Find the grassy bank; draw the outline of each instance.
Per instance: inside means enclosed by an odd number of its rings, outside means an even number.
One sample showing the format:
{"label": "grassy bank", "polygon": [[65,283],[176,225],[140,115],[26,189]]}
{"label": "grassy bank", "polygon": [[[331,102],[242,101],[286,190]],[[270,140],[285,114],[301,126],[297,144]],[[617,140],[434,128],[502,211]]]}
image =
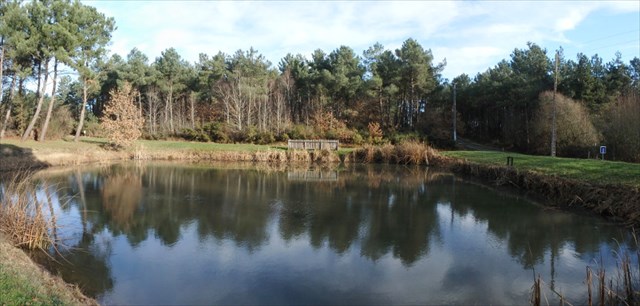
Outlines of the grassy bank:
{"label": "grassy bank", "polygon": [[13,173],[11,179],[2,181],[0,187],[0,305],[65,305],[96,304],[92,300],[87,298],[77,289],[68,285],[59,278],[53,277],[43,269],[32,262],[22,249],[45,252],[55,242],[49,233],[56,227],[55,217],[46,216],[46,202],[37,197],[35,187],[32,183],[28,172]]}
{"label": "grassy bank", "polygon": [[[477,152],[458,151],[454,152],[445,152],[436,160],[437,164],[454,172],[479,178],[498,186],[507,186],[525,191],[547,199],[547,205],[569,208],[581,208],[631,226],[640,226],[640,165],[627,163],[548,157],[496,152]],[[506,166],[507,156],[513,157],[513,166]]]}
{"label": "grassy bank", "polygon": [[286,144],[264,145],[242,144],[225,144],[178,141],[157,141],[141,140],[137,141],[129,148],[122,150],[113,150],[103,138],[83,138],[78,143],[74,142],[70,139],[48,141],[44,143],[29,141],[22,142],[17,139],[7,139],[0,141],[0,171],[42,167],[74,165],[119,160],[197,160],[230,161],[279,162],[339,162],[344,160],[353,149],[343,148],[337,151],[321,151],[317,152],[305,151],[287,151]]}
{"label": "grassy bank", "polygon": [[62,279],[52,276],[42,268],[33,263],[29,257],[22,251],[14,247],[0,233],[0,305],[97,305],[96,301],[86,297],[76,288],[65,283]]}
{"label": "grassy bank", "polygon": [[445,156],[462,159],[470,162],[485,165],[502,166],[506,165],[507,157],[513,157],[513,167],[520,170],[527,170],[546,175],[556,176],[569,179],[588,182],[595,184],[620,184],[637,187],[640,187],[640,164],[627,163],[623,162],[604,161],[591,159],[555,158],[544,156],[536,156],[513,153],[498,152],[492,151],[450,151],[440,153]]}

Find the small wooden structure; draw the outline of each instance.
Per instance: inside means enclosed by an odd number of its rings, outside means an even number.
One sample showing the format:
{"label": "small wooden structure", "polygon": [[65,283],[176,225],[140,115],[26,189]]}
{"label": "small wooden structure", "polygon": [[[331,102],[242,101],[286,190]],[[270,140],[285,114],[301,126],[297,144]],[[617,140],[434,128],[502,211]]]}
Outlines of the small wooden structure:
{"label": "small wooden structure", "polygon": [[339,140],[288,140],[288,149],[312,150],[338,150],[339,144]]}
{"label": "small wooden structure", "polygon": [[295,170],[288,172],[288,180],[293,181],[338,181],[338,172],[329,170],[325,171],[317,170]]}

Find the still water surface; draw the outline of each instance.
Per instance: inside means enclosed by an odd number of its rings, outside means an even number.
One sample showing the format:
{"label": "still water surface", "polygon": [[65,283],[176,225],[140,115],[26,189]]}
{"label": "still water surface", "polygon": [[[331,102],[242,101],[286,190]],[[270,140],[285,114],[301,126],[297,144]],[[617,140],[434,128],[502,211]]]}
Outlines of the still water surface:
{"label": "still water surface", "polygon": [[494,190],[449,174],[421,168],[390,166],[356,166],[338,169],[269,169],[264,166],[150,163],[146,164],[123,164],[50,173],[41,178],[39,195],[50,199],[61,227],[55,234],[69,246],[59,250],[57,263],[46,263],[53,271],[106,304],[528,304],[534,274],[540,274],[547,284],[574,301],[583,302],[585,269],[602,258],[610,272],[616,266],[611,252],[625,245],[627,232],[598,218],[546,209],[523,197]]}

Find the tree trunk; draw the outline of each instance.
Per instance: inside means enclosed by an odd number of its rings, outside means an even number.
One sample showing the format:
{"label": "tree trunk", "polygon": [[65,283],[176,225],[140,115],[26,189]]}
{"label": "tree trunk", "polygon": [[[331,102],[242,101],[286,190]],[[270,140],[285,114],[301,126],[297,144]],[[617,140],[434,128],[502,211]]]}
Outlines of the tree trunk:
{"label": "tree trunk", "polygon": [[142,119],[143,117],[143,112],[142,101],[141,94],[140,90],[137,91],[138,103],[139,115]]}
{"label": "tree trunk", "polygon": [[74,142],[78,142],[83,128],[84,121],[86,109],[87,101],[88,83],[87,85],[88,80],[84,79],[83,80],[83,101],[80,114],[79,122],[74,139]]}
{"label": "tree trunk", "polygon": [[13,104],[13,101],[15,94],[16,81],[17,77],[15,74],[12,80],[9,99],[7,102],[8,106],[5,114],[2,127],[0,130],[0,139],[3,139],[5,134],[6,130],[10,117]]}
{"label": "tree trunk", "polygon": [[172,134],[175,133],[173,121],[173,100],[172,102],[173,94],[173,82],[171,82],[170,87],[169,93],[168,104],[169,118],[170,130]]}
{"label": "tree trunk", "polygon": [[3,101],[3,85],[4,57],[4,38],[3,36],[0,40],[0,105],[2,105]]}
{"label": "tree trunk", "polygon": [[3,139],[5,134],[7,125],[8,125],[8,120],[9,122],[12,106],[11,102],[10,104],[9,102],[8,105],[4,118],[3,122],[2,127],[0,130],[0,140]]}
{"label": "tree trunk", "polygon": [[45,141],[46,135],[50,121],[55,101],[56,88],[57,82],[57,71],[58,61],[56,58],[54,61],[54,69],[52,89],[52,93],[45,120],[40,133],[38,141],[43,142]]}
{"label": "tree trunk", "polygon": [[195,99],[194,95],[195,95],[192,91],[190,95],[189,94],[190,106],[190,113],[191,125],[192,129],[195,129]]}
{"label": "tree trunk", "polygon": [[[44,94],[46,89],[46,85],[48,80],[48,60],[45,60],[44,65],[44,82],[39,86],[38,91],[38,101],[34,115],[27,128],[23,134],[21,141],[25,141],[29,136],[33,129],[36,123],[40,113],[44,99]],[[39,74],[42,75],[42,71],[39,71]]]}
{"label": "tree trunk", "polygon": [[149,127],[149,134],[154,135],[155,133],[154,129],[155,121],[153,116],[154,112],[154,103],[155,97],[151,97],[151,89],[147,89],[146,93],[148,104],[148,111],[149,121],[148,119]]}

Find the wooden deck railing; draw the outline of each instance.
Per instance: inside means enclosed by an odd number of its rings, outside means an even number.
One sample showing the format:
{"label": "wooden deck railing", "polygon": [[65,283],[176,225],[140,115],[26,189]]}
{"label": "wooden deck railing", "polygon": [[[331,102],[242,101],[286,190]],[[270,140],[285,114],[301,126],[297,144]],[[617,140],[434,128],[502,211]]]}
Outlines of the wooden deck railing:
{"label": "wooden deck railing", "polygon": [[315,150],[324,150],[322,149],[331,150],[338,150],[339,144],[339,140],[288,140],[288,149]]}
{"label": "wooden deck railing", "polygon": [[307,170],[294,170],[288,172],[288,179],[294,181],[338,181],[338,171],[333,171],[327,170],[329,171]]}

